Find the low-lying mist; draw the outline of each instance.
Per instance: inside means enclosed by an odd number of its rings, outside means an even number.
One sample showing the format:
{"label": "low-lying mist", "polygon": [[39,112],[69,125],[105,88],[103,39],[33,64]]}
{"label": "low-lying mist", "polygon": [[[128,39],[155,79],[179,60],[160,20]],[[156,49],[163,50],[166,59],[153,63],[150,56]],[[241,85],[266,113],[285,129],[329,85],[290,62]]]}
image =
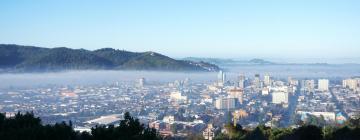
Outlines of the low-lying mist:
{"label": "low-lying mist", "polygon": [[183,72],[166,72],[144,71],[115,71],[104,70],[100,71],[68,71],[64,72],[44,73],[29,73],[7,74],[0,74],[0,88],[19,87],[31,87],[35,86],[58,85],[83,85],[104,84],[108,84],[118,82],[132,82],[136,81],[140,78],[146,78],[147,81],[152,82],[172,82],[176,80],[184,80],[185,78],[189,78],[194,81],[201,82],[208,82],[212,80],[216,80],[216,73],[209,73],[205,72],[203,73],[191,72],[187,73]]}
{"label": "low-lying mist", "polygon": [[[59,85],[84,85],[107,84],[118,82],[137,82],[139,78],[144,78],[150,82],[172,82],[176,80],[184,80],[187,78],[194,82],[203,82],[207,83],[216,81],[217,77],[217,73],[213,72],[166,72],[144,71],[116,71],[103,70],[99,71],[71,71],[47,73],[20,73],[14,74],[6,73],[0,74],[0,88],[26,88],[38,86]],[[336,79],[347,78],[355,76],[360,76],[360,65],[247,65],[243,66],[226,67],[225,69],[228,81],[229,80],[235,81],[239,74],[244,74],[246,77],[253,78],[255,74],[261,74],[259,75],[270,74],[274,79],[278,79],[282,78],[285,79],[289,76],[300,79],[323,78]]]}

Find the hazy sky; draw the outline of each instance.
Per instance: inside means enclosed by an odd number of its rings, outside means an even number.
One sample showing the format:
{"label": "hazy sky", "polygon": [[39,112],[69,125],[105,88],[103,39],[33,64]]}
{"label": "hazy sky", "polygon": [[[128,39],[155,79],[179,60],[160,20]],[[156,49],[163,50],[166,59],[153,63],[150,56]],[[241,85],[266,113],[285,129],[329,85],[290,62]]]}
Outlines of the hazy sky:
{"label": "hazy sky", "polygon": [[134,51],[156,51],[172,57],[184,57],[188,56],[207,57],[242,58],[258,57],[263,58],[346,58],[359,57],[360,51],[360,0],[340,0],[336,1],[328,0],[236,0],[164,0],[160,1],[152,0],[86,0],[0,0],[0,43],[6,43],[47,47],[58,47],[63,46],[73,48],[83,48],[92,50],[105,47],[109,47]]}

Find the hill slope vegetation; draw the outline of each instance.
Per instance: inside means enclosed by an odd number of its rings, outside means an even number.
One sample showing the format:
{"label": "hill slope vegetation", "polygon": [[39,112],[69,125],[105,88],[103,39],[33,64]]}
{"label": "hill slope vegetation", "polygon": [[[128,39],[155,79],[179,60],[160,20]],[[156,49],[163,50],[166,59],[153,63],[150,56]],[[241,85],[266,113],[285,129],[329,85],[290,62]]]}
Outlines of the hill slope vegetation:
{"label": "hill slope vegetation", "polygon": [[203,62],[197,62],[182,60],[176,60],[158,53],[152,52],[146,52],[140,53],[114,49],[110,48],[105,48],[93,51],[82,49],[72,49],[63,47],[57,48],[45,48],[30,46],[24,46],[9,44],[0,44],[0,68],[9,71],[44,71],[67,70],[107,69],[114,70],[146,70],[169,71],[206,71],[210,72],[219,70],[219,67],[215,65]]}

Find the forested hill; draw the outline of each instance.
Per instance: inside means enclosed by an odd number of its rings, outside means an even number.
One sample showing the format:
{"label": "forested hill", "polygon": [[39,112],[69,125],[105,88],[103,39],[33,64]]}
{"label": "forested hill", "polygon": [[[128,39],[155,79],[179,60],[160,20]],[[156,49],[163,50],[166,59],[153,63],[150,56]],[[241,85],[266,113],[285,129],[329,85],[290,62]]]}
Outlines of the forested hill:
{"label": "forested hill", "polygon": [[3,71],[47,71],[70,70],[99,70],[103,69],[110,70],[144,70],[167,71],[206,71],[210,72],[219,70],[219,67],[215,65],[203,62],[197,62],[182,60],[176,60],[155,52],[144,52],[140,53],[114,49],[110,48],[105,48],[93,51],[82,49],[72,49],[63,47],[55,48],[45,48],[30,46],[25,46],[9,44],[0,44],[0,68]]}

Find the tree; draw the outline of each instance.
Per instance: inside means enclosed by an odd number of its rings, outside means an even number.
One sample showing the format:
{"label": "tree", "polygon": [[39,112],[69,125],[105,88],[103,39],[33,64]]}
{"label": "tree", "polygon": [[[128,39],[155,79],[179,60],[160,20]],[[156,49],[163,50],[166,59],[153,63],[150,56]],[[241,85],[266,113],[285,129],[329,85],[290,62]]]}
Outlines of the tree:
{"label": "tree", "polygon": [[91,134],[84,132],[83,133],[75,132],[72,126],[72,122],[67,123],[63,122],[52,125],[41,125],[41,119],[34,117],[33,113],[29,113],[21,114],[19,111],[14,117],[10,118],[6,118],[4,114],[0,114],[0,139],[3,140],[117,140],[121,139],[132,140],[154,140],[161,139],[158,135],[155,129],[147,127],[146,128],[140,123],[138,119],[131,117],[129,113],[125,113],[125,119],[121,121],[119,127],[114,127],[113,125],[105,126],[97,126],[92,129]]}
{"label": "tree", "polygon": [[237,139],[243,139],[245,136],[247,132],[247,130],[246,132],[240,124],[238,124],[235,126],[231,125],[233,124],[228,124],[224,126],[226,127],[226,128],[229,133],[230,138]]}
{"label": "tree", "polygon": [[271,129],[271,132],[269,136],[269,140],[283,140],[288,138],[290,134],[291,135],[292,133],[292,129],[290,128],[283,128],[281,129],[277,128],[273,128],[275,129]]}
{"label": "tree", "polygon": [[76,137],[76,133],[73,129],[71,125],[71,123],[67,124],[65,122],[54,124],[56,125],[45,125],[45,126],[41,124],[41,119],[39,118],[34,117],[33,113],[28,112],[24,114],[23,114],[19,112],[13,117],[9,118],[5,118],[5,115],[1,114],[0,117],[0,139],[3,140],[45,140],[49,139],[56,140],[74,140],[78,137]]}
{"label": "tree", "polygon": [[117,128],[112,125],[108,126],[109,127],[103,126],[96,126],[96,127],[92,129],[92,135],[94,139],[95,140],[116,140],[120,139],[133,140],[140,140],[144,139],[149,140],[154,140],[159,139],[156,130],[148,127],[145,128],[143,124],[140,123],[138,119],[133,118],[130,114],[130,113],[126,112],[124,115],[124,120],[120,120],[120,124]]}
{"label": "tree", "polygon": [[346,123],[346,125],[350,126],[351,127],[360,127],[360,115],[358,115],[354,117],[349,119]]}
{"label": "tree", "polygon": [[305,125],[307,126],[303,126],[294,130],[293,134],[291,135],[291,139],[296,140],[323,140],[322,129],[316,126],[312,125]]}
{"label": "tree", "polygon": [[249,133],[251,134],[247,135],[245,139],[248,140],[267,140],[267,138],[265,134],[264,133],[264,127],[260,126],[259,125],[256,129]]}

